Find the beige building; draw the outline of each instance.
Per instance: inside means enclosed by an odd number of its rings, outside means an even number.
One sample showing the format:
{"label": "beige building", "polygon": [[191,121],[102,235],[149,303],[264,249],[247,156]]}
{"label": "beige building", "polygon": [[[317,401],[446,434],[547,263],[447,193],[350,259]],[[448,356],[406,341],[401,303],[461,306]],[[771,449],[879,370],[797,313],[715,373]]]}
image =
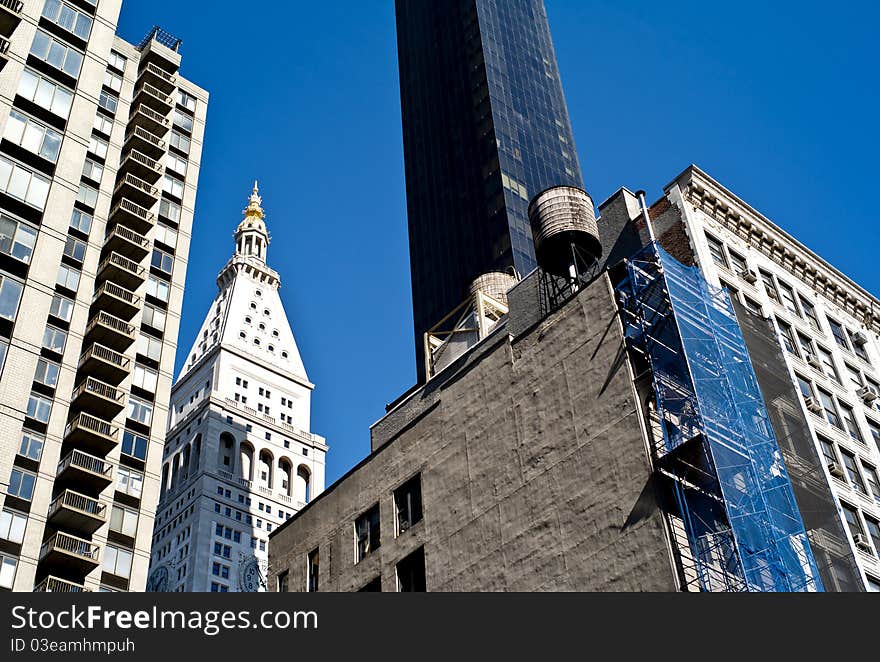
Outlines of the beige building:
{"label": "beige building", "polygon": [[1,51],[0,96],[0,371],[0,588],[21,591],[143,590],[146,582],[181,307],[209,94],[179,76],[181,42],[155,27],[137,47],[115,36],[121,0],[3,0],[0,4]]}

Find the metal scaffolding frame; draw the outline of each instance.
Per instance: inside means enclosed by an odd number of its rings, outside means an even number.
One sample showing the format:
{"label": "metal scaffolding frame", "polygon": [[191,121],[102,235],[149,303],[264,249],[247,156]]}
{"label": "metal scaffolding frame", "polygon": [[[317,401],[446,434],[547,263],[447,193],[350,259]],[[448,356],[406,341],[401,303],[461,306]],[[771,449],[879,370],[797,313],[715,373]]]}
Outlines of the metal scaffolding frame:
{"label": "metal scaffolding frame", "polygon": [[654,242],[626,262],[625,274],[616,287],[629,350],[641,354],[650,367],[656,408],[654,425],[663,433],[653,448],[655,471],[671,479],[681,518],[679,533],[686,535],[690,568],[684,568],[685,579],[705,591],[819,591],[823,588],[786,469],[732,304],[726,291],[710,286],[698,269],[683,266]]}

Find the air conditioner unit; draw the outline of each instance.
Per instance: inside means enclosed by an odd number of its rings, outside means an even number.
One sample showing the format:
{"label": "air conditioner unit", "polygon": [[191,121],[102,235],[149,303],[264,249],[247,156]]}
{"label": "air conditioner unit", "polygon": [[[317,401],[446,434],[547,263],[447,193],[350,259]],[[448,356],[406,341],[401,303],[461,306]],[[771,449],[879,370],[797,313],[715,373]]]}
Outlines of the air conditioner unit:
{"label": "air conditioner unit", "polygon": [[822,365],[818,357],[811,353],[807,353],[809,354],[805,354],[805,360],[807,364],[816,369],[821,371]]}
{"label": "air conditioner unit", "polygon": [[857,548],[867,552],[871,552],[871,547],[868,540],[864,534],[854,534],[854,542]]}
{"label": "air conditioner unit", "polygon": [[833,477],[840,478],[844,478],[844,473],[841,467],[837,463],[832,461],[827,464],[829,472]]}
{"label": "air conditioner unit", "polygon": [[747,269],[739,272],[739,276],[746,282],[750,284],[754,284],[758,281],[758,276],[752,269]]}
{"label": "air conditioner unit", "polygon": [[863,346],[867,344],[868,340],[867,335],[863,332],[859,331],[852,334],[852,340],[855,345],[859,346]]}
{"label": "air conditioner unit", "polygon": [[866,404],[871,405],[877,400],[878,396],[875,391],[868,387],[862,387],[857,393],[858,397]]}
{"label": "air conditioner unit", "polygon": [[823,408],[819,402],[815,398],[809,397],[811,398],[806,398],[805,403],[807,409],[812,413],[816,414],[820,414],[823,412]]}

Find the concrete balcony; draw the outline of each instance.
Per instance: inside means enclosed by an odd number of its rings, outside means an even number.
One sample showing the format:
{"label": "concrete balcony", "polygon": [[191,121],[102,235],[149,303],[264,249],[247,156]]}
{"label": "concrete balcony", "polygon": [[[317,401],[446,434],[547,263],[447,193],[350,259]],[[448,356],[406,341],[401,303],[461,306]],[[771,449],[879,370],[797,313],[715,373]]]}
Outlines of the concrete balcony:
{"label": "concrete balcony", "polygon": [[21,21],[22,16],[23,4],[22,0],[0,0],[0,35],[7,37],[11,36],[14,31]]}
{"label": "concrete balcony", "polygon": [[93,300],[93,304],[97,305],[102,309],[112,313],[123,319],[130,320],[134,317],[141,308],[141,297],[131,291],[111,282],[105,282],[96,292]]}
{"label": "concrete balcony", "polygon": [[167,116],[174,106],[174,100],[172,96],[149,83],[144,81],[139,84],[135,91],[135,104],[139,103],[145,105],[159,114],[163,116]]}
{"label": "concrete balcony", "polygon": [[167,146],[165,141],[141,126],[134,126],[126,135],[123,149],[135,149],[155,159],[160,159],[166,151]]}
{"label": "concrete balcony", "polygon": [[71,490],[65,490],[50,505],[48,516],[48,521],[55,527],[90,535],[94,533],[106,523],[108,509],[106,504],[95,499]]}
{"label": "concrete balcony", "polygon": [[155,214],[148,209],[127,198],[123,198],[113,206],[109,219],[112,224],[122,223],[142,234],[148,233],[155,223]]}
{"label": "concrete balcony", "polygon": [[107,236],[105,243],[105,248],[110,251],[119,253],[139,262],[143,260],[150,252],[150,241],[143,235],[123,225],[115,225],[111,231]]}
{"label": "concrete balcony", "polygon": [[138,75],[138,81],[150,84],[159,89],[170,96],[175,90],[177,85],[177,77],[153,63],[148,62],[141,69]]}
{"label": "concrete balcony", "polygon": [[125,394],[122,390],[91,377],[87,377],[74,391],[71,404],[74,409],[115,418],[125,407]]}
{"label": "concrete balcony", "polygon": [[114,481],[114,466],[107,461],[79,450],[74,449],[59,463],[57,471],[57,481],[67,485],[74,485],[86,491],[100,493]]}
{"label": "concrete balcony", "polygon": [[40,561],[50,568],[75,573],[79,575],[86,575],[100,565],[100,547],[93,542],[64,533],[58,532],[42,545],[40,552]]}
{"label": "concrete balcony", "polygon": [[118,444],[119,436],[119,429],[108,422],[83,412],[74,417],[67,426],[65,432],[65,442],[72,443],[81,448],[92,451],[100,455],[106,455]]}
{"label": "concrete balcony", "polygon": [[80,584],[52,576],[49,576],[34,588],[34,592],[39,593],[45,592],[60,593],[72,593],[91,592],[91,589],[87,588]]}
{"label": "concrete balcony", "polygon": [[133,325],[104,311],[98,311],[88,324],[85,335],[86,342],[94,342],[124,353],[135,341],[137,337],[137,330]]}
{"label": "concrete balcony", "polygon": [[145,268],[138,263],[131,260],[118,253],[113,252],[101,263],[98,269],[98,278],[100,282],[111,281],[129,289],[135,290],[141,286],[146,280],[146,275]]}
{"label": "concrete balcony", "polygon": [[162,164],[154,159],[136,150],[130,150],[123,159],[120,165],[120,173],[130,173],[152,185],[153,185],[161,178],[163,169]]}
{"label": "concrete balcony", "polygon": [[116,385],[122,382],[129,373],[131,364],[131,360],[124,355],[100,345],[92,344],[81,357],[79,367],[89,375],[108,383]]}
{"label": "concrete balcony", "polygon": [[141,62],[147,64],[153,64],[172,75],[178,72],[181,61],[181,57],[178,51],[182,41],[158,27],[154,27],[138,46],[141,53]]}
{"label": "concrete balcony", "polygon": [[167,118],[143,104],[132,107],[129,124],[136,127],[141,127],[157,137],[162,138],[167,134],[170,128],[170,122]]}

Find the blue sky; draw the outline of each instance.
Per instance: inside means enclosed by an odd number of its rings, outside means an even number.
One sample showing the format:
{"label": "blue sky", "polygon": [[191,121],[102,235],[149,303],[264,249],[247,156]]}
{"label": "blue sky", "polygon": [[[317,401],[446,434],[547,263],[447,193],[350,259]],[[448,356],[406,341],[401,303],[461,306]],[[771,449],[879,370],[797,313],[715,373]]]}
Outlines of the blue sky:
{"label": "blue sky", "polygon": [[[313,431],[329,439],[328,484],[343,474],[369,451],[369,426],[384,414],[384,407],[415,382],[411,304],[393,0],[241,3],[224,0],[124,0],[119,32],[137,42],[155,22],[182,38],[183,74],[212,92],[178,355],[179,368],[216,291],[215,276],[230,256],[234,231],[254,179],[259,178],[273,238],[268,260],[283,276],[282,296],[311,379],[318,385],[313,397]],[[880,11],[871,3],[763,2],[744,0],[735,5],[699,2],[546,0],[587,189],[600,202],[622,186],[647,190],[651,200],[690,162],[699,166],[876,295],[880,290],[876,266],[877,224],[878,78],[872,32]]]}

